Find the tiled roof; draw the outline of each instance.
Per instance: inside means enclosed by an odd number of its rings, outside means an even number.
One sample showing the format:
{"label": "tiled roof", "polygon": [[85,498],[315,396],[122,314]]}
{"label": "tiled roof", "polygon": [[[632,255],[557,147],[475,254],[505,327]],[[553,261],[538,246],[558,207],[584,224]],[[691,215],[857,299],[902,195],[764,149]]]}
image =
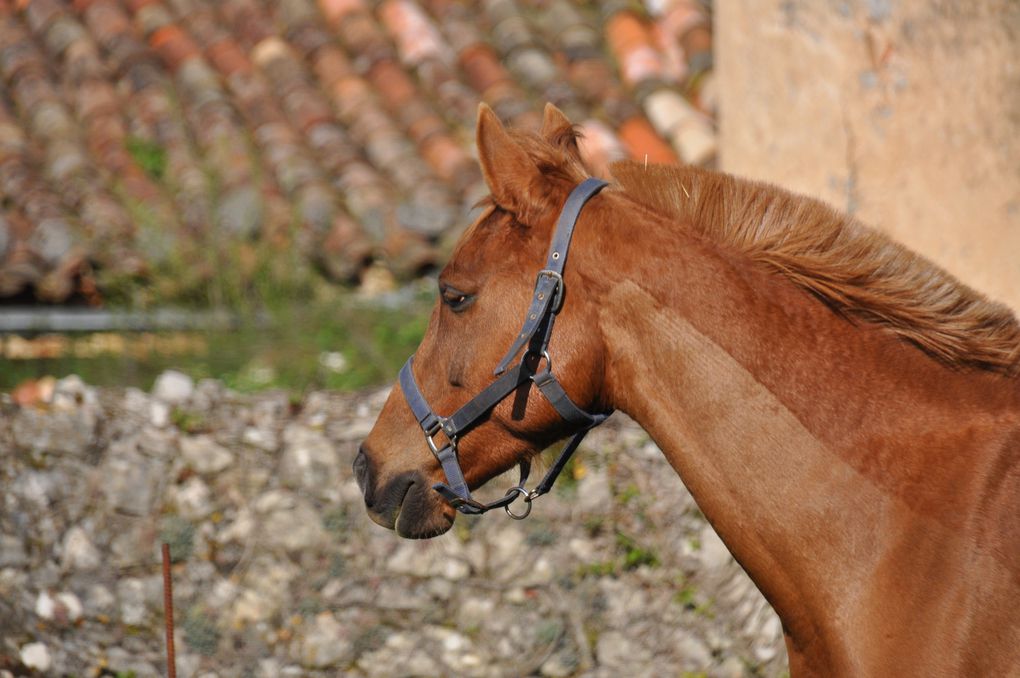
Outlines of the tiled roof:
{"label": "tiled roof", "polygon": [[583,130],[582,150],[594,172],[605,175],[607,163],[624,155],[653,162],[712,163],[714,152],[710,25],[703,5],[695,0],[572,2],[568,0],[278,0],[0,0],[0,296],[61,301],[73,296],[102,300],[104,280],[153,276],[168,261],[228,242],[255,242],[293,249],[336,281],[354,282],[371,261],[380,261],[398,277],[408,277],[437,261],[442,250],[464,225],[464,211],[485,191],[473,155],[473,127],[478,101],[486,101],[510,124],[536,129],[545,100],[562,108]]}

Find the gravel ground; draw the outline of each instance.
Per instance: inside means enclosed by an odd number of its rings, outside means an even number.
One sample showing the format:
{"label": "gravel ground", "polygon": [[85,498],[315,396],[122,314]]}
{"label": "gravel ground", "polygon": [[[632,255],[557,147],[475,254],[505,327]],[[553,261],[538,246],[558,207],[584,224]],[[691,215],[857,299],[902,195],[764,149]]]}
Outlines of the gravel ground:
{"label": "gravel ground", "polygon": [[[783,676],[787,662],[779,620],[715,535],[657,448],[634,422],[618,415],[588,437],[577,462],[526,522],[513,522],[501,514],[459,519],[451,533],[430,542],[407,542],[368,521],[350,466],[359,442],[368,432],[388,392],[311,393],[298,403],[278,391],[242,396],[213,381],[198,382],[171,371],[161,376],[152,391],[95,389],[70,376],[29,396],[0,395],[0,481],[5,489],[0,512],[0,675],[159,676],[165,669],[159,545],[165,541],[173,548],[178,676],[687,676]],[[495,496],[507,482],[495,481],[486,496]]]}

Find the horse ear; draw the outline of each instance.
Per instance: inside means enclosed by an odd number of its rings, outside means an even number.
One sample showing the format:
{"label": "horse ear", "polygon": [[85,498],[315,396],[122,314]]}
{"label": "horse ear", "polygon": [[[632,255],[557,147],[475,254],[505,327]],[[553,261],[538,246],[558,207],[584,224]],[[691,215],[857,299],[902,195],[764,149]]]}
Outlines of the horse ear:
{"label": "horse ear", "polygon": [[522,147],[513,140],[494,112],[488,105],[481,103],[478,110],[476,140],[482,173],[493,199],[498,206],[521,217],[533,207],[542,190],[543,180],[541,172]]}
{"label": "horse ear", "polygon": [[547,102],[544,109],[543,120],[541,131],[541,136],[549,143],[560,148],[576,159],[580,159],[580,152],[577,140],[577,134],[572,123],[561,110],[551,103]]}

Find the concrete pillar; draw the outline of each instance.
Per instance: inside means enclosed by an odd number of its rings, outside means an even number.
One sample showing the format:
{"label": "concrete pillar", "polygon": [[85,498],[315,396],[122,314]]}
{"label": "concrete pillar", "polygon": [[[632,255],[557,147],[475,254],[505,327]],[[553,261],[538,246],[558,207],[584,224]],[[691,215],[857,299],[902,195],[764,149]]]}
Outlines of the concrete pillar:
{"label": "concrete pillar", "polygon": [[879,228],[949,270],[967,284],[1020,311],[1020,3],[1015,0],[715,0],[716,63],[720,105],[720,161],[722,170],[767,181],[823,199]]}

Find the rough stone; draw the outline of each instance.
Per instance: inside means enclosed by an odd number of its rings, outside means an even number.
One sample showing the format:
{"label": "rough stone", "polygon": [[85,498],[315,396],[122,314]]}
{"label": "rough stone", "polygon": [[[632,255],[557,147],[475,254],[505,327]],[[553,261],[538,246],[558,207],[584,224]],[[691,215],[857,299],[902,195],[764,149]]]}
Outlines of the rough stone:
{"label": "rough stone", "polygon": [[185,403],[193,394],[195,387],[193,379],[189,376],[181,372],[173,370],[167,370],[158,376],[153,387],[152,394],[154,398],[173,405],[179,405]]}
{"label": "rough stone", "polygon": [[97,569],[101,563],[101,554],[92,541],[87,530],[80,526],[75,525],[68,529],[65,534],[62,546],[61,563],[63,568],[70,570],[85,571]]}
{"label": "rough stone", "polygon": [[254,427],[247,427],[242,436],[242,442],[262,450],[269,452],[275,452],[279,447],[280,443],[277,435],[272,431],[267,429]]}
{"label": "rough stone", "polygon": [[593,469],[578,481],[577,498],[579,508],[584,511],[595,513],[603,511],[612,501],[612,495],[607,472],[603,469]]}
{"label": "rough stone", "polygon": [[323,612],[316,616],[300,645],[300,665],[310,668],[327,668],[347,663],[352,656],[353,644],[348,633],[330,612]]}
{"label": "rough stone", "polygon": [[485,664],[484,660],[468,637],[457,631],[443,627],[433,626],[426,630],[425,636],[439,647],[441,661],[456,675],[477,675]]}
{"label": "rough stone", "polygon": [[651,654],[640,644],[633,639],[618,631],[608,631],[600,635],[596,644],[595,652],[600,664],[621,670],[625,670],[636,665],[640,666],[651,659]]}
{"label": "rough stone", "polygon": [[52,661],[49,649],[45,644],[38,642],[25,644],[20,650],[20,654],[21,662],[28,668],[44,672],[48,671],[51,667]]}
{"label": "rough stone", "polygon": [[700,547],[697,553],[698,558],[702,565],[707,571],[716,572],[733,562],[732,556],[716,532],[706,524],[699,536]]}
{"label": "rough stone", "polygon": [[152,425],[157,428],[164,428],[168,426],[170,422],[171,407],[168,403],[160,401],[152,401],[149,405],[149,420]]}
{"label": "rough stone", "polygon": [[160,678],[161,674],[152,663],[136,656],[122,648],[118,647],[113,647],[107,650],[107,663],[111,666],[116,666],[119,671],[128,674],[132,674],[137,678]]}
{"label": "rough stone", "polygon": [[59,492],[59,484],[53,473],[41,471],[27,471],[18,477],[14,485],[14,491],[27,502],[39,508],[45,508],[54,502]]}
{"label": "rough stone", "polygon": [[232,465],[234,461],[234,456],[232,452],[215,441],[211,436],[204,435],[182,437],[180,441],[180,452],[184,461],[196,471],[203,474],[213,474],[224,470]]}
{"label": "rough stone", "polygon": [[174,487],[171,493],[173,502],[180,516],[191,521],[200,521],[210,515],[213,510],[210,488],[200,477],[193,476],[180,485]]}
{"label": "rough stone", "polygon": [[286,428],[283,435],[284,449],[280,464],[281,480],[291,488],[307,490],[317,496],[328,496],[336,493],[335,489],[340,470],[338,455],[330,442],[321,432],[298,425],[291,425]]}
{"label": "rough stone", "polygon": [[241,590],[232,607],[230,616],[231,624],[239,627],[252,623],[263,622],[279,612],[289,598],[289,586],[300,574],[299,570],[287,561],[276,561],[266,555],[257,557],[250,567],[244,580],[245,588]]}
{"label": "rough stone", "polygon": [[428,655],[414,636],[408,633],[398,632],[390,635],[380,649],[363,654],[356,664],[367,675],[373,678],[383,678],[397,674],[409,677],[442,675],[443,671],[433,658]]}
{"label": "rough stone", "polygon": [[325,535],[320,516],[309,503],[302,499],[297,499],[291,506],[276,508],[265,514],[263,525],[263,540],[267,545],[283,548],[290,551],[300,551],[314,547],[325,539]]}
{"label": "rough stone", "polygon": [[62,592],[57,595],[57,600],[59,604],[65,612],[66,616],[68,622],[73,623],[82,618],[84,609],[80,599],[72,592]]}
{"label": "rough stone", "polygon": [[14,415],[12,426],[14,440],[18,447],[36,453],[63,454],[78,456],[84,455],[95,442],[96,415],[85,410],[65,411],[41,410],[29,408],[22,408]]}
{"label": "rough stone", "polygon": [[546,676],[550,678],[563,678],[574,675],[577,670],[579,660],[575,652],[570,649],[565,649],[554,653],[541,665],[539,671],[542,676]]}
{"label": "rough stone", "polygon": [[[102,447],[94,451],[98,466],[63,458],[57,465],[25,466],[18,455],[0,460],[0,471],[12,479],[10,492],[1,498],[0,628],[27,629],[49,650],[52,674],[85,675],[103,659],[110,671],[156,677],[163,654],[159,541],[174,542],[179,658],[193,657],[189,668],[179,661],[179,675],[328,675],[345,671],[367,676],[496,676],[512,673],[548,675],[652,675],[683,670],[713,674],[724,667],[752,666],[764,678],[775,678],[785,667],[781,628],[765,601],[714,539],[662,456],[638,452],[648,437],[620,416],[598,431],[583,458],[593,493],[634,484],[642,489],[639,511],[609,511],[612,504],[581,509],[575,492],[550,493],[532,523],[515,523],[495,514],[472,520],[460,517],[451,533],[429,542],[403,541],[367,520],[360,491],[347,470],[357,447],[344,439],[351,424],[369,428],[387,394],[311,394],[299,412],[291,412],[278,394],[242,396],[203,382],[187,402],[192,409],[199,400],[212,435],[187,435],[170,426],[159,430],[146,421],[151,398],[137,392],[98,392]],[[618,533],[629,535],[660,556],[663,565],[626,569]],[[279,455],[228,449],[253,426],[282,442]],[[330,487],[304,474],[310,467],[338,476]],[[0,426],[0,450],[7,446],[12,427]]]}
{"label": "rough stone", "polygon": [[0,568],[9,567],[20,567],[27,563],[27,556],[22,538],[16,535],[0,534]]}
{"label": "rough stone", "polygon": [[80,410],[84,410],[94,422],[99,406],[95,389],[86,385],[78,375],[70,375],[55,382],[54,390],[51,400],[51,407],[57,411],[73,412]]}
{"label": "rough stone", "polygon": [[117,594],[119,601],[119,611],[121,619],[125,624],[132,626],[140,626],[146,621],[147,613],[144,581],[137,578],[128,578],[119,582],[117,586]]}
{"label": "rough stone", "polygon": [[101,584],[95,584],[90,587],[86,597],[85,606],[88,611],[92,614],[108,614],[114,611],[117,603],[116,598],[109,588]]}
{"label": "rough stone", "polygon": [[114,509],[130,515],[141,516],[147,515],[158,495],[158,488],[164,478],[165,465],[157,460],[141,455],[137,450],[134,439],[112,445],[102,464],[100,474],[103,479],[102,487],[110,506]]}
{"label": "rough stone", "polygon": [[437,555],[434,551],[414,542],[400,543],[393,551],[386,564],[387,570],[394,573],[412,575],[420,577],[428,576],[434,565]]}
{"label": "rough stone", "polygon": [[674,635],[676,652],[681,658],[681,665],[691,671],[704,671],[712,664],[713,660],[711,651],[706,644],[693,635],[681,629],[677,629]]}

